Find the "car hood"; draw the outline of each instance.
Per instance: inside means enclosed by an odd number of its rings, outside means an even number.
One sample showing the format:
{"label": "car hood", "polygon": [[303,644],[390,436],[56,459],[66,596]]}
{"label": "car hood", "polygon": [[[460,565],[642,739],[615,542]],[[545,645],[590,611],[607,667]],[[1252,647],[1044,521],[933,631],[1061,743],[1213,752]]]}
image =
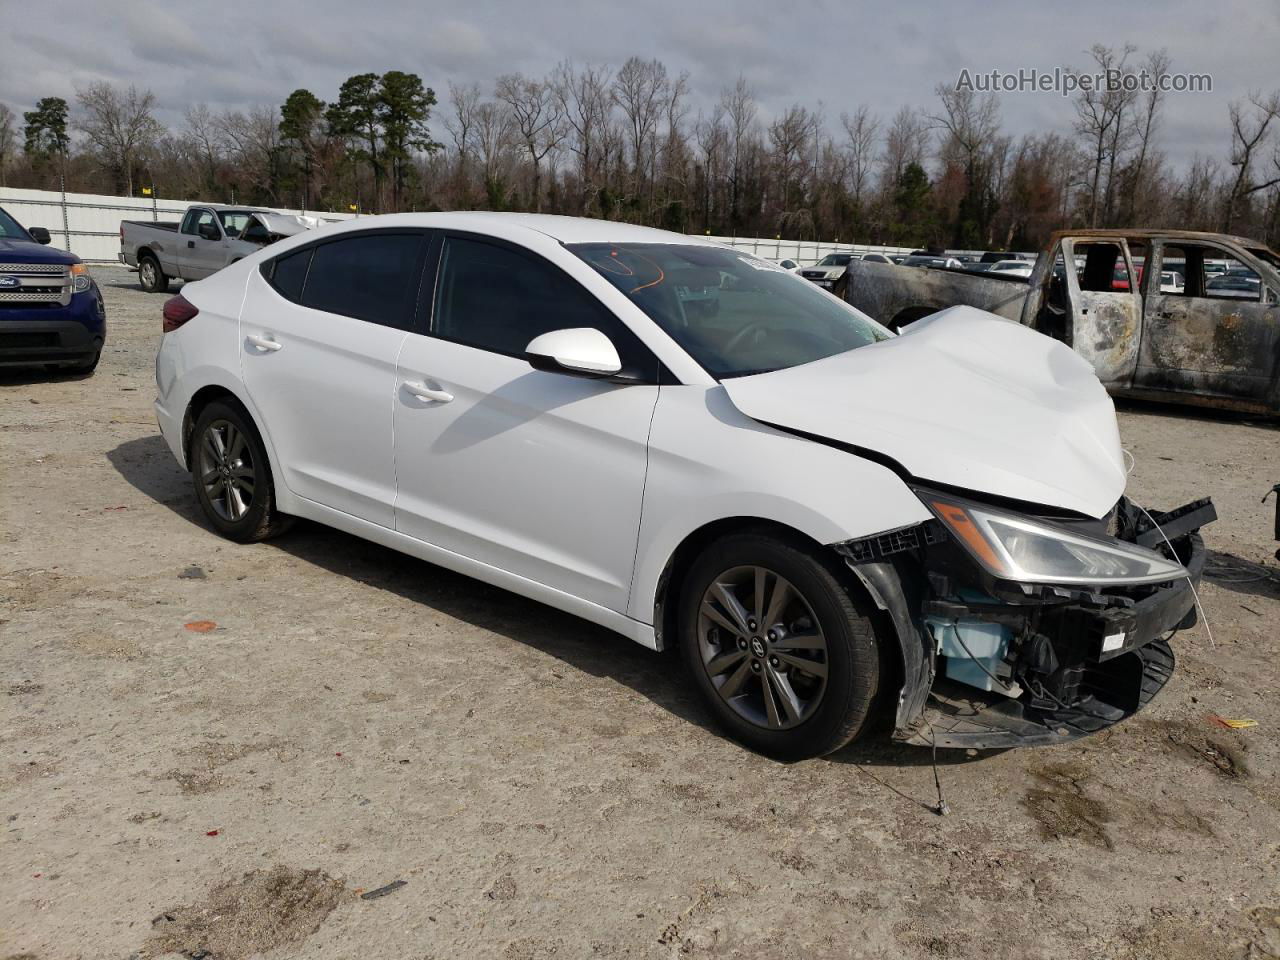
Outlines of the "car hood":
{"label": "car hood", "polygon": [[79,262],[79,258],[65,251],[43,244],[17,238],[0,238],[0,258],[9,263],[47,263],[70,264]]}
{"label": "car hood", "polygon": [[1022,326],[971,307],[959,305],[909,325],[897,337],[801,366],[722,382],[734,404],[749,417],[768,424],[864,449],[894,460],[917,479],[1102,517],[1124,491],[1126,476],[1113,404],[1087,362],[1064,345]]}

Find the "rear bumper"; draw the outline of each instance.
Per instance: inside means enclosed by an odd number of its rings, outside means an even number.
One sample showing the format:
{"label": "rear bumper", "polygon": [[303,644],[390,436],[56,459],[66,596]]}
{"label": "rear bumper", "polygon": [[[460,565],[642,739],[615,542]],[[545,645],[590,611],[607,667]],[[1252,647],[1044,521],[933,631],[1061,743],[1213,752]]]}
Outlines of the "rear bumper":
{"label": "rear bumper", "polygon": [[70,306],[27,309],[0,309],[0,365],[15,365],[78,360],[90,358],[101,349],[106,337],[105,315],[98,290],[95,285],[89,292],[73,296]]}

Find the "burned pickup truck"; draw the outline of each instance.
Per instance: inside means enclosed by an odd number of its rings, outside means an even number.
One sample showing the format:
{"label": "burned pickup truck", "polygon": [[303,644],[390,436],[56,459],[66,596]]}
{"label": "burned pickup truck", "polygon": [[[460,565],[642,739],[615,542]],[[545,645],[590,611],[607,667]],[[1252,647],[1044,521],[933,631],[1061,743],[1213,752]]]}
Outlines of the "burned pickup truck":
{"label": "burned pickup truck", "polygon": [[[938,269],[914,269],[856,261],[850,264],[841,287],[846,301],[894,330],[951,305],[971,305],[1023,324],[1065,342],[1088,360],[1111,395],[1194,404],[1265,415],[1280,415],[1280,256],[1256,241],[1226,235],[1168,230],[1096,230],[1056,233],[1038,259],[1029,278]],[[1239,280],[1230,285],[1219,279],[1224,273]]]}

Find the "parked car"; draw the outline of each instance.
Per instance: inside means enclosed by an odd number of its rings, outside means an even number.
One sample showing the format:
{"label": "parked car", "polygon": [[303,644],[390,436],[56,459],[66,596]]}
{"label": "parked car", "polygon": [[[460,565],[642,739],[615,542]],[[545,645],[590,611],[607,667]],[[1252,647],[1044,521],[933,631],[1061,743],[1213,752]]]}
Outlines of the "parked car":
{"label": "parked car", "polygon": [[320,225],[321,221],[314,218],[282,214],[267,209],[219,205],[200,205],[189,208],[180,222],[121,221],[119,261],[138,271],[140,286],[147,292],[167,291],[171,279],[194,280],[201,279],[277,240]]}
{"label": "parked car", "polygon": [[1185,283],[1181,273],[1174,271],[1161,271],[1160,289],[1160,293],[1183,293],[1185,290]]}
{"label": "parked car", "polygon": [[0,208],[0,365],[27,365],[38,364],[90,374],[98,364],[106,337],[106,312],[102,295],[87,266],[74,254],[49,246],[51,238],[47,229],[36,227],[25,229],[11,216]]}
{"label": "parked car", "polygon": [[955,258],[943,255],[913,254],[902,260],[902,266],[915,267],[925,267],[937,269],[962,269],[962,264]]}
{"label": "parked car", "polygon": [[996,263],[1009,260],[1028,260],[1022,253],[989,251],[981,254],[979,261],[983,263]]}
{"label": "parked car", "polygon": [[801,269],[800,276],[829,290],[843,276],[848,264],[858,258],[852,253],[831,253],[820,260],[814,266]]}
{"label": "parked car", "polygon": [[[958,748],[1061,742],[1113,724],[1143,706],[1169,678],[1174,660],[1165,636],[1194,619],[1192,587],[1206,555],[1195,531],[1212,507],[1156,515],[1172,545],[1124,497],[1126,469],[1112,404],[1088,365],[1061,343],[972,308],[957,308],[896,335],[858,311],[769,263],[699,238],[620,223],[528,215],[460,213],[372,217],[282,241],[185,288],[165,304],[155,407],[165,443],[191,474],[195,497],[210,526],[233,541],[253,542],[282,531],[291,515],[307,517],[585,617],[653,649],[677,646],[707,707],[733,737],[772,756],[799,758],[831,752],[865,729],[882,707],[899,741]],[[718,289],[719,310],[686,312],[687,291]],[[937,699],[946,690],[963,691],[963,716]]]}
{"label": "parked car", "polygon": [[865,262],[882,263],[887,264],[895,262],[884,254],[875,252],[862,255],[861,260]]}
{"label": "parked car", "polygon": [[[988,310],[1064,341],[1089,361],[1108,390],[1117,395],[1212,406],[1263,415],[1280,415],[1280,368],[1275,365],[1277,318],[1280,307],[1280,255],[1254,240],[1226,235],[1170,230],[1095,230],[1054,234],[1026,281],[960,272],[894,272],[877,265],[855,265],[846,280],[845,297],[851,304],[896,330],[950,305],[965,304]],[[1182,294],[1144,287],[1146,275],[1160,276],[1164,256],[1183,265],[1185,284]],[[1210,277],[1209,260],[1237,262],[1258,274],[1262,282],[1251,285],[1246,278]],[[1116,289],[1117,278],[1139,277],[1134,289]],[[1143,268],[1137,268],[1131,249],[1144,250]],[[1060,269],[1063,263],[1078,263],[1080,271]]]}
{"label": "parked car", "polygon": [[1032,264],[1028,262],[1019,260],[1002,260],[989,265],[986,272],[990,274],[1000,274],[1024,277],[1030,277],[1032,270]]}
{"label": "parked car", "polygon": [[1259,301],[1261,293],[1261,280],[1251,279],[1247,276],[1224,274],[1207,282],[1205,289],[1208,297],[1246,300]]}
{"label": "parked car", "polygon": [[789,258],[773,259],[771,257],[771,261],[788,272],[797,273],[801,270],[801,266],[798,261]]}

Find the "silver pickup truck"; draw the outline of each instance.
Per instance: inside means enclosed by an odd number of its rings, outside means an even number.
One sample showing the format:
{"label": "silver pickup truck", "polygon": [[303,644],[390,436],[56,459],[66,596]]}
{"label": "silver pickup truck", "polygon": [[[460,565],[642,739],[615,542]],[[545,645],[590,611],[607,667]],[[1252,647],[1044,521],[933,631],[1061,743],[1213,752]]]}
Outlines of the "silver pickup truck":
{"label": "silver pickup truck", "polygon": [[149,293],[167,291],[170,279],[195,280],[201,279],[277,240],[323,224],[319,219],[284,214],[268,209],[211,204],[189,207],[181,222],[121,221],[119,260],[127,266],[138,270],[141,288]]}
{"label": "silver pickup truck", "polygon": [[1259,242],[1235,236],[1172,230],[1096,230],[1058,232],[1039,255],[1030,277],[852,262],[834,293],[893,330],[952,305],[971,305],[1023,324],[1062,341],[1091,362],[1100,381],[1114,395],[1216,407],[1254,414],[1280,416],[1280,256]]}

